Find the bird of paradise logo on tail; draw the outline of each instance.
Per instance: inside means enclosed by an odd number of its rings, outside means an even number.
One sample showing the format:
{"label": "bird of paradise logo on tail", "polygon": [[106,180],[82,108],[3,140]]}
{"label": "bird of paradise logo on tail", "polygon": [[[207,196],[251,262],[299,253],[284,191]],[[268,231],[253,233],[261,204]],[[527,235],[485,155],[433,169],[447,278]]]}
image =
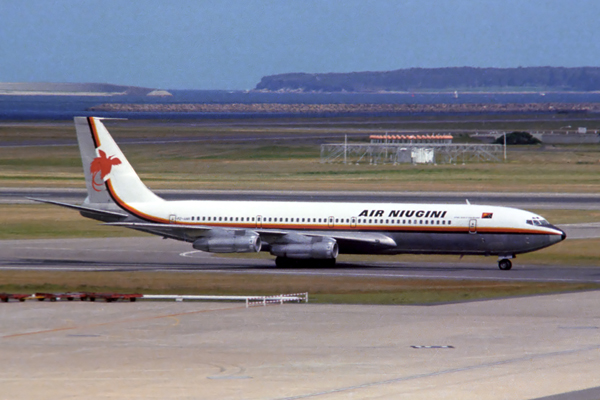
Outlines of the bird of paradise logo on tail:
{"label": "bird of paradise logo on tail", "polygon": [[99,156],[93,159],[90,165],[90,169],[92,176],[92,186],[95,191],[100,192],[104,184],[105,177],[111,172],[112,166],[120,165],[121,161],[114,156],[107,157],[106,154],[103,150],[98,150]]}

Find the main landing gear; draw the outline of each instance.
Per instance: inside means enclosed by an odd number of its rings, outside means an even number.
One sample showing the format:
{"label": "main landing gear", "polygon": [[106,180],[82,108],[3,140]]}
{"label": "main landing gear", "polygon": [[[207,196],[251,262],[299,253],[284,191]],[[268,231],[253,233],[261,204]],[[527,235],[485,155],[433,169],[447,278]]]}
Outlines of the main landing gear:
{"label": "main landing gear", "polygon": [[498,262],[498,266],[500,270],[510,270],[512,267],[512,263],[510,259],[500,259]]}
{"label": "main landing gear", "polygon": [[336,262],[336,258],[330,259],[296,259],[285,257],[278,256],[275,260],[276,266],[280,268],[304,268],[308,267],[319,268],[330,268],[335,266]]}

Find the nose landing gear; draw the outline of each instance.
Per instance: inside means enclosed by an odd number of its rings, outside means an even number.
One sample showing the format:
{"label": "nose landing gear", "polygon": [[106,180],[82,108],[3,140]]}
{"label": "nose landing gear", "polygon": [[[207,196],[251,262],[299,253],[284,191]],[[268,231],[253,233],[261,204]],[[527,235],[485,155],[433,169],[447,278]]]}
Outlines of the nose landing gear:
{"label": "nose landing gear", "polygon": [[500,270],[510,270],[512,267],[512,262],[509,260],[511,259],[500,259],[498,262],[498,266]]}

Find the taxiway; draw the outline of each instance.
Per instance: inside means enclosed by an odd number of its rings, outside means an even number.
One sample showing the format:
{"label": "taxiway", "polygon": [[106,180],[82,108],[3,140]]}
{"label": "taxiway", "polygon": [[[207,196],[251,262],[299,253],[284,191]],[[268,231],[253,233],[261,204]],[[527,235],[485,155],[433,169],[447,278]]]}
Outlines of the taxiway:
{"label": "taxiway", "polygon": [[66,239],[34,240],[0,240],[0,270],[110,271],[158,271],[187,272],[197,274],[208,274],[218,272],[225,272],[233,274],[258,274],[336,276],[476,280],[500,280],[554,282],[583,282],[600,283],[600,269],[592,267],[524,265],[516,261],[511,271],[502,271],[497,268],[495,257],[483,258],[476,262],[463,262],[457,256],[455,262],[436,263],[432,262],[401,262],[401,256],[390,257],[390,261],[366,262],[340,262],[333,268],[276,268],[272,258],[253,257],[241,258],[221,257],[195,250],[187,243],[153,237],[136,237],[130,238]]}

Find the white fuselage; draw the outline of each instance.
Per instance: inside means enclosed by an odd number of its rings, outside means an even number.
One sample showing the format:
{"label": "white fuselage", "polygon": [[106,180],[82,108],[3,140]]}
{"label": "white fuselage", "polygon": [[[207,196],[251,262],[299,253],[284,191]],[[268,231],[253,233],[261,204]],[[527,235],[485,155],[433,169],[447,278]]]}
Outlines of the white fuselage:
{"label": "white fuselage", "polygon": [[[290,231],[337,235],[379,232],[391,237],[397,244],[396,248],[378,249],[375,253],[413,253],[492,254],[510,255],[538,249],[562,240],[563,232],[549,224],[541,217],[531,212],[507,207],[472,205],[428,204],[293,202],[238,201],[164,201],[156,203],[129,204],[129,211],[144,221],[158,223],[167,223],[186,226],[207,226],[211,227]],[[340,239],[340,253],[359,253],[370,252],[362,246],[346,246]]]}

